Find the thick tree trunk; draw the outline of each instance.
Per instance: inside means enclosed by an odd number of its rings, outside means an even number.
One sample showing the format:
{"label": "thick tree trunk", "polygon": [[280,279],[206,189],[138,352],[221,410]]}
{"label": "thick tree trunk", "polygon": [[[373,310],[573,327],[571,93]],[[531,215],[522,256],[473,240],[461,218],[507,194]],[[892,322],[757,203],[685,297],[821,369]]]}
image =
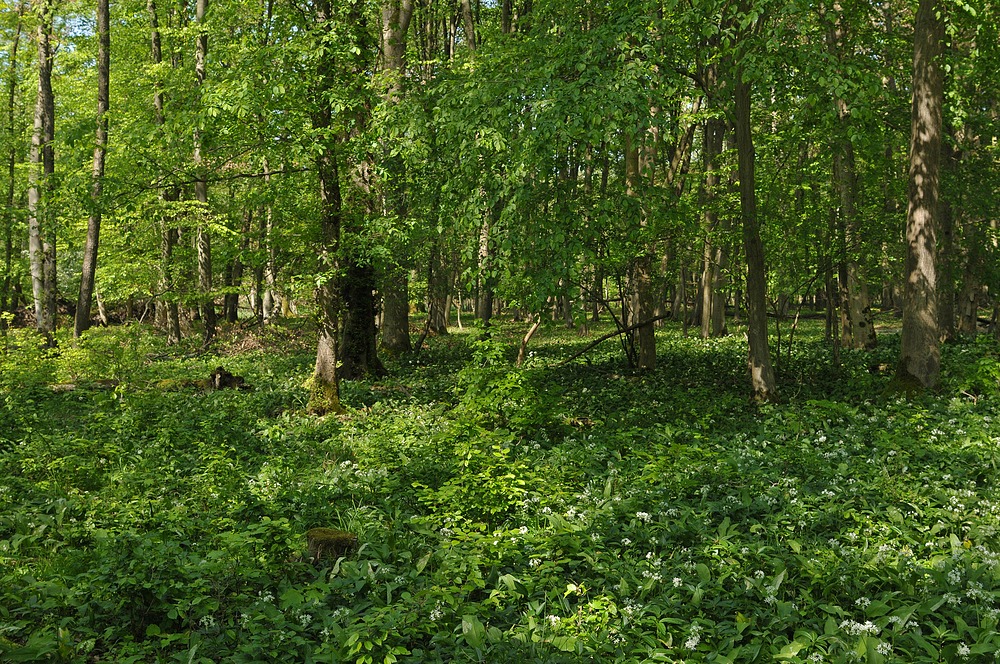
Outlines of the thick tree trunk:
{"label": "thick tree trunk", "polygon": [[744,81],[741,72],[737,70],[735,90],[735,124],[738,155],[738,166],[743,236],[747,274],[747,302],[749,359],[748,363],[753,397],[756,401],[768,401],[776,399],[776,385],[769,352],[766,310],[766,273],[763,244],[761,238],[756,206],[755,177],[755,155],[751,130],[751,93],[750,84]]}
{"label": "thick tree trunk", "polygon": [[49,204],[52,175],[54,174],[54,102],[51,84],[52,56],[50,43],[52,27],[52,0],[44,0],[38,6],[39,22],[36,32],[38,60],[38,84],[30,156],[28,202],[29,252],[37,330],[45,336],[49,344],[53,344],[56,321],[56,242],[54,216]]}
{"label": "thick tree trunk", "polygon": [[[392,355],[398,356],[413,351],[409,334],[409,260],[401,260],[399,265],[386,271],[381,288],[383,299],[381,334],[381,347]],[[387,104],[399,103],[405,71],[406,36],[414,11],[414,0],[384,0],[382,7],[382,42],[383,58],[382,69],[389,82],[382,95]],[[394,214],[401,224],[408,215],[404,188],[405,168],[402,160],[387,156],[383,167],[389,176],[383,184],[384,209]],[[383,154],[388,155],[388,146],[384,146]]]}
{"label": "thick tree trunk", "polygon": [[389,354],[397,357],[413,351],[409,331],[409,289],[407,273],[400,271],[384,277],[382,288],[383,302],[382,335],[381,346]]}
{"label": "thick tree trunk", "polygon": [[[340,400],[338,363],[342,360],[339,345],[340,336],[339,321],[342,310],[340,269],[341,265],[342,200],[339,170],[335,149],[337,137],[329,136],[333,123],[332,112],[327,97],[336,88],[337,78],[332,54],[325,50],[319,59],[316,83],[311,95],[314,106],[311,119],[312,128],[323,138],[324,143],[316,158],[316,166],[320,192],[320,222],[321,240],[318,261],[321,277],[316,292],[318,311],[318,337],[317,357],[311,383],[308,410],[319,415],[344,412]],[[330,0],[315,0],[315,24],[320,41],[334,28],[329,23],[331,16]]]}
{"label": "thick tree trunk", "polygon": [[939,192],[939,174],[942,131],[943,83],[940,62],[945,23],[939,13],[943,8],[934,0],[920,0],[915,23],[913,83],[908,205],[906,231],[905,279],[900,357],[895,379],[905,389],[933,388],[937,385],[940,374],[940,358],[936,284],[936,223]]}
{"label": "thick tree trunk", "polygon": [[110,69],[110,33],[109,0],[98,0],[96,14],[96,30],[98,38],[98,59],[97,122],[93,160],[91,202],[93,207],[89,217],[84,252],[80,288],[75,319],[74,334],[77,338],[90,327],[91,309],[98,256],[100,229],[103,205],[102,200],[105,160],[108,138],[109,81]]}
{"label": "thick tree trunk", "polygon": [[348,266],[343,279],[343,292],[344,310],[342,360],[340,371],[340,378],[350,380],[360,379],[371,376],[378,377],[386,375],[386,370],[377,355],[375,320],[376,309],[374,268],[369,265],[352,264]]}

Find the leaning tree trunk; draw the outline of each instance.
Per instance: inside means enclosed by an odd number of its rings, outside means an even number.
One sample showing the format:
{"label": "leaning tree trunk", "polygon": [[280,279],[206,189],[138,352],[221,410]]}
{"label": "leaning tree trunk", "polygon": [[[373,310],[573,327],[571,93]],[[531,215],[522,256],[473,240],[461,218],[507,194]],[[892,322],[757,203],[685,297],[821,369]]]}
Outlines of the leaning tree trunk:
{"label": "leaning tree trunk", "polygon": [[942,8],[936,0],[920,0],[915,24],[908,204],[906,234],[905,282],[903,296],[903,314],[900,356],[895,378],[902,388],[910,390],[936,387],[940,374],[940,355],[937,313],[936,272],[936,221],[939,192],[939,173],[942,135],[943,79],[939,59],[943,50],[944,22],[939,13]]}
{"label": "leaning tree trunk", "polygon": [[52,27],[52,0],[43,0],[39,7],[39,22],[36,32],[38,60],[38,84],[30,156],[28,204],[29,252],[37,330],[45,336],[49,344],[53,344],[56,321],[56,246],[55,227],[49,194],[51,189],[54,170],[54,102],[51,83],[52,57],[50,42]]}
{"label": "leaning tree trunk", "polygon": [[97,123],[93,161],[91,200],[93,208],[89,216],[74,329],[74,336],[78,338],[82,333],[90,327],[91,309],[98,256],[100,229],[102,214],[102,198],[106,151],[108,139],[109,82],[110,52],[109,0],[97,0],[96,27],[98,39],[98,58]]}
{"label": "leaning tree trunk", "polygon": [[753,398],[757,401],[769,401],[776,399],[776,385],[769,352],[766,311],[766,274],[763,246],[756,206],[755,179],[755,156],[751,130],[751,85],[744,81],[741,72],[737,70],[735,92],[735,129],[738,152],[738,166],[743,236],[747,274],[746,278],[749,358],[748,362]]}

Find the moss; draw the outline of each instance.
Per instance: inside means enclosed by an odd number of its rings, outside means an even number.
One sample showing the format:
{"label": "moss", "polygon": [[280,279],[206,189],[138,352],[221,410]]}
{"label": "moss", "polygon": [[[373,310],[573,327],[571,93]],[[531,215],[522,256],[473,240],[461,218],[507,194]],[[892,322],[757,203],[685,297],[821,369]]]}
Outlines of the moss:
{"label": "moss", "polygon": [[336,384],[320,380],[314,377],[308,383],[310,394],[309,401],[307,407],[308,412],[321,416],[331,414],[338,415],[346,412],[339,399],[339,391]]}
{"label": "moss", "polygon": [[315,564],[326,558],[335,560],[340,557],[349,555],[355,551],[359,540],[355,534],[345,531],[320,527],[307,531],[308,551],[309,556]]}

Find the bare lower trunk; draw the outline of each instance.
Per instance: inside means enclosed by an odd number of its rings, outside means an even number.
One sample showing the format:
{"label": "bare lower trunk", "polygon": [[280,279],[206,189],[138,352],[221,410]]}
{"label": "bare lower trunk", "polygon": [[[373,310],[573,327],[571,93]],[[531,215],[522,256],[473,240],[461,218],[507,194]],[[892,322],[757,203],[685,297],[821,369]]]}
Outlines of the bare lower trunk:
{"label": "bare lower trunk", "polygon": [[383,306],[383,315],[381,333],[381,347],[390,354],[397,357],[413,351],[409,333],[409,288],[407,274],[403,271],[398,271],[384,279],[382,284]]}
{"label": "bare lower trunk", "polygon": [[941,8],[935,0],[920,0],[914,35],[914,59],[908,207],[906,233],[905,285],[900,357],[896,375],[897,382],[906,389],[919,389],[936,387],[940,374],[939,331],[937,321],[936,228],[938,208],[943,94],[943,83],[939,60],[944,32],[944,22],[940,14]]}
{"label": "bare lower trunk", "polygon": [[[12,139],[7,156],[7,181],[8,187],[5,198],[7,213],[4,220],[4,235],[3,278],[0,284],[0,314],[14,311],[16,298],[12,290],[12,281],[11,277],[14,252],[14,227],[16,219],[14,208],[16,178],[17,146]],[[7,125],[12,136],[15,132],[15,108],[17,88],[17,68],[18,52],[23,28],[21,18],[25,9],[23,1],[18,8],[18,19],[10,49],[7,88]],[[0,329],[8,324],[0,317]]]}
{"label": "bare lower trunk", "polygon": [[102,198],[108,131],[110,44],[109,15],[109,0],[98,0],[97,7],[96,28],[98,39],[98,58],[97,123],[93,161],[91,200],[93,208],[89,217],[84,252],[80,287],[74,327],[74,336],[78,337],[90,327],[91,309],[98,256],[100,229],[102,217]]}
{"label": "bare lower trunk", "polygon": [[375,320],[374,270],[371,266],[353,264],[348,266],[343,281],[344,320],[343,325],[343,343],[340,354],[341,359],[340,378],[350,380],[373,376],[377,377],[386,375],[386,371],[377,355]]}
{"label": "bare lower trunk", "polygon": [[985,241],[980,224],[974,221],[969,221],[964,224],[965,231],[964,235],[967,247],[966,258],[961,291],[958,301],[958,334],[965,337],[975,337],[978,332],[978,312],[982,289],[980,278],[982,271],[983,246]]}
{"label": "bare lower trunk", "polygon": [[29,252],[37,330],[47,338],[49,344],[53,344],[56,322],[56,247],[55,226],[49,198],[52,176],[54,172],[54,103],[51,84],[52,58],[50,45],[52,8],[50,0],[45,0],[39,9],[41,19],[36,31],[38,59],[38,83],[30,157],[28,201]]}
{"label": "bare lower trunk", "polygon": [[751,129],[751,92],[749,83],[743,81],[742,72],[737,72],[735,95],[736,121],[736,133],[742,222],[747,274],[747,305],[749,358],[748,362],[753,398],[757,401],[769,401],[776,398],[776,385],[769,352],[766,311],[766,274],[763,245],[761,238],[756,206],[755,177],[755,157]]}

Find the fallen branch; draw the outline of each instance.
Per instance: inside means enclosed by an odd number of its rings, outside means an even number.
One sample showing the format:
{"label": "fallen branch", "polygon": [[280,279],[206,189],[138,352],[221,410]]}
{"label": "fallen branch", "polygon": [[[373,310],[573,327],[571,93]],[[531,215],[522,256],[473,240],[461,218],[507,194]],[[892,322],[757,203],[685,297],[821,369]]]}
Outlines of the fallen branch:
{"label": "fallen branch", "polygon": [[582,356],[598,345],[602,342],[617,335],[623,335],[644,326],[649,325],[670,317],[670,314],[664,314],[621,329],[617,329],[600,337],[589,344],[585,348],[566,359],[556,365],[556,367],[560,367]]}

